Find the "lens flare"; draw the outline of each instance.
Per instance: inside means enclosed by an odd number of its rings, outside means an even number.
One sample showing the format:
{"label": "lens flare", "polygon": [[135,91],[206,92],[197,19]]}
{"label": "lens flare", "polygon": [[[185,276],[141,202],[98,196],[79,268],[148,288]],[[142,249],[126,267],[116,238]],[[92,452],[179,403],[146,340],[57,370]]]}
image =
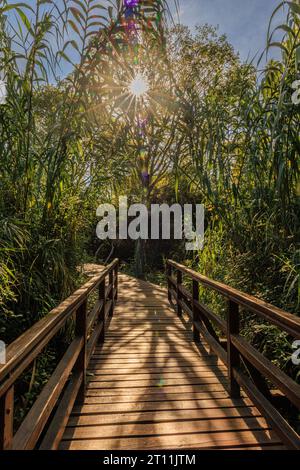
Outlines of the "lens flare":
{"label": "lens flare", "polygon": [[149,90],[149,84],[147,78],[143,76],[143,75],[139,73],[133,79],[129,86],[129,90],[131,94],[137,98],[141,98],[142,96],[146,95]]}
{"label": "lens flare", "polygon": [[133,8],[137,6],[140,0],[125,0],[125,7],[129,8]]}

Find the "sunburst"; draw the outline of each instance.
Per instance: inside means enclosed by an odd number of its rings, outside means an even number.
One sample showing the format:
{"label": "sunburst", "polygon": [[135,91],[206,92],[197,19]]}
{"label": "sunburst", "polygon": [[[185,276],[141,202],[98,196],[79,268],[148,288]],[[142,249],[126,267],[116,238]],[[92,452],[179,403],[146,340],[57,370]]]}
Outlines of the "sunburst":
{"label": "sunburst", "polygon": [[148,94],[149,88],[149,83],[147,79],[143,74],[139,73],[137,73],[133,78],[129,85],[128,89],[131,94],[137,99],[138,99]]}

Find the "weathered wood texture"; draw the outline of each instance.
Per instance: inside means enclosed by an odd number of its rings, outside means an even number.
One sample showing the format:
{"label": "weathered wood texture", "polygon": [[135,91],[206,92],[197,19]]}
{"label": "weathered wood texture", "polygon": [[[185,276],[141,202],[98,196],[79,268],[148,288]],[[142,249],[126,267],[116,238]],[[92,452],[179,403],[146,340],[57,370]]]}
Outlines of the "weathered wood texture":
{"label": "weathered wood texture", "polygon": [[[106,267],[98,267],[97,272],[93,273],[90,280],[45,317],[39,321],[7,347],[7,362],[0,366],[0,450],[31,450],[39,446],[39,441],[44,432],[44,438],[40,448],[47,448],[56,449],[58,445],[70,412],[77,396],[77,401],[83,402],[85,395],[87,365],[99,338],[104,335],[104,329],[107,316],[112,316],[117,292],[118,259]],[[19,427],[15,435],[13,426],[14,410],[14,384],[20,376],[33,362],[58,331],[75,315],[75,336],[56,368]],[[94,306],[88,314],[87,307],[89,296],[99,287],[99,296]]]}
{"label": "weathered wood texture", "polygon": [[[213,356],[203,340],[197,345],[192,339],[198,339],[197,331],[193,330],[187,315],[177,316],[169,304],[167,291],[151,284],[120,274],[118,301],[104,343],[97,346],[88,366],[88,380],[85,399],[82,405],[75,404],[60,444],[61,449],[79,450],[100,449],[110,450],[169,449],[284,449],[281,440],[244,392],[236,399],[230,398],[228,390],[227,368]],[[194,292],[194,306],[198,296],[195,287]]]}
{"label": "weathered wood texture", "polygon": [[[296,382],[250,344],[239,334],[240,314],[241,309],[245,309],[261,317],[270,323],[289,333],[294,339],[300,336],[300,320],[297,316],[279,309],[256,298],[248,295],[231,287],[208,278],[190,269],[171,260],[167,260],[168,288],[168,298],[175,311],[178,311],[178,306],[191,318],[194,330],[194,340],[199,340],[195,334],[197,330],[209,345],[211,351],[216,354],[227,367],[230,398],[240,398],[240,391],[242,387],[287,446],[291,449],[300,450],[300,436],[292,427],[283,414],[278,410],[266,379],[270,381],[272,387],[276,386],[285,399],[287,410],[289,401],[299,409],[300,405],[300,385]],[[199,301],[198,291],[199,286],[213,290],[227,299],[228,307],[225,321],[218,315]],[[193,284],[193,294],[182,285],[183,280]],[[225,335],[226,341],[219,335]],[[215,329],[216,325],[219,330]]]}

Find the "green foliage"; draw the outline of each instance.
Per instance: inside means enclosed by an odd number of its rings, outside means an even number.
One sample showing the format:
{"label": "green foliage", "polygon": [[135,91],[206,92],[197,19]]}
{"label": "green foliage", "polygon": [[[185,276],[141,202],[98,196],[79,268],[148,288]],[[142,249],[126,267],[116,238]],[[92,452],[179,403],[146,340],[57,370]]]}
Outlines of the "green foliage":
{"label": "green foliage", "polygon": [[[282,52],[281,60],[270,60],[258,81],[254,64],[243,64],[225,37],[208,25],[197,28],[194,35],[183,26],[167,27],[167,15],[170,2],[157,0],[143,6],[138,15],[143,39],[138,49],[126,41],[122,22],[124,7],[122,1],[65,0],[61,11],[54,0],[14,3],[3,0],[0,9],[0,77],[7,85],[7,100],[0,107],[0,337],[9,343],[71,292],[78,281],[78,267],[92,244],[95,252],[111,250],[106,244],[95,246],[95,210],[100,202],[116,202],[119,195],[127,194],[130,201],[147,203],[202,202],[206,207],[206,243],[203,251],[188,259],[180,244],[173,255],[207,275],[221,280],[297,314],[300,303],[300,178],[300,131],[299,106],[292,103],[293,83],[300,78],[300,14],[298,2],[281,2],[277,8],[288,7],[287,22],[273,29],[272,23],[276,10],[270,22],[267,50],[276,47]],[[290,339],[244,311],[243,333],[269,357],[295,377],[300,374],[289,362],[291,352]],[[124,95],[137,71],[142,71],[150,81],[149,101],[139,113],[148,117],[147,135],[143,140],[136,129],[137,109]],[[24,377],[21,393],[24,408],[28,407],[36,391],[35,386],[41,387],[57,356],[51,350],[46,352],[33,374]],[[143,273],[145,263],[154,271],[150,249],[139,243],[136,247],[136,264]],[[225,307],[220,298],[201,292],[205,300],[225,316]],[[148,186],[143,185],[141,174],[145,169],[151,176]],[[157,274],[148,277],[162,282],[161,275]],[[280,32],[283,36],[282,41],[276,39]]]}
{"label": "green foliage", "polygon": [[[7,94],[5,103],[0,104],[0,338],[8,344],[70,294],[81,280],[77,268],[85,259],[95,228],[95,212],[99,203],[111,196],[112,180],[116,186],[121,174],[128,169],[129,156],[122,148],[124,129],[117,133],[118,123],[112,117],[112,107],[102,107],[103,114],[100,121],[91,110],[94,97],[89,87],[92,67],[96,67],[104,75],[104,63],[111,54],[110,43],[118,28],[118,23],[124,12],[123,1],[110,2],[91,0],[65,0],[60,8],[54,0],[25,1],[18,3],[2,0],[0,8],[0,80],[6,84]],[[18,414],[22,417],[45,382],[58,355],[58,350],[72,334],[72,324],[53,348],[43,354],[33,371],[24,376],[18,386]],[[151,33],[152,41],[161,34],[164,1],[155,1],[145,12],[145,16],[160,14],[160,19]],[[101,104],[102,92],[99,88],[97,100]]]}
{"label": "green foliage", "polygon": [[[299,42],[300,32],[299,5],[292,2],[282,2],[289,5],[287,23],[276,28],[284,33],[283,42],[275,42],[271,22],[267,50],[271,47],[279,47],[282,52],[282,60],[268,62],[259,82],[256,81],[253,66],[240,64],[229,55],[224,74],[224,58],[220,63],[221,74],[214,66],[215,78],[209,83],[204,83],[205,93],[199,96],[199,79],[189,83],[189,105],[192,112],[186,115],[184,121],[186,132],[186,150],[178,164],[183,187],[188,181],[191,188],[199,194],[207,209],[206,246],[191,264],[206,275],[219,279],[244,291],[251,293],[295,314],[299,314],[300,298],[299,254],[300,224],[299,176],[300,166],[300,121],[299,106],[292,103],[293,84],[299,77]],[[291,364],[291,339],[245,312],[244,334],[271,359],[299,380],[299,370]],[[217,296],[208,295],[207,299],[219,312],[224,312],[224,307]],[[194,64],[193,75],[202,77],[200,59]],[[192,41],[204,41],[203,37],[188,38],[195,49],[200,46]],[[185,66],[186,55],[182,54],[181,63]],[[187,88],[185,82],[182,87],[182,96]],[[212,36],[209,40],[216,44],[216,39]]]}

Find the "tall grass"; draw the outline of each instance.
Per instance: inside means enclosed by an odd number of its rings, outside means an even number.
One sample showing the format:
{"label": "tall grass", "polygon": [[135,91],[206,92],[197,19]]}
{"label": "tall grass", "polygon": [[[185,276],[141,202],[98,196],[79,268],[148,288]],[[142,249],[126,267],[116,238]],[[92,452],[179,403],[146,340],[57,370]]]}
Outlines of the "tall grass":
{"label": "tall grass", "polygon": [[[186,134],[187,150],[180,162],[183,184],[187,180],[207,206],[207,221],[206,244],[203,251],[190,261],[192,265],[209,276],[219,279],[264,299],[297,315],[300,307],[300,144],[300,106],[293,103],[294,83],[300,76],[299,58],[300,48],[300,5],[295,2],[281,2],[278,8],[287,7],[287,22],[273,29],[272,24],[277,8],[270,22],[266,52],[275,47],[281,51],[281,59],[269,61],[258,82],[252,65],[231,65],[227,78],[221,73],[202,97],[195,92],[198,82],[194,81],[193,100],[193,119],[184,122],[190,131]],[[291,343],[285,335],[280,335],[277,329],[261,323],[255,318],[247,317],[245,333],[257,345],[282,366],[290,369]],[[282,31],[282,41],[275,41],[274,36]],[[292,373],[299,378],[299,374],[295,366]],[[216,299],[209,299],[216,304]]]}

